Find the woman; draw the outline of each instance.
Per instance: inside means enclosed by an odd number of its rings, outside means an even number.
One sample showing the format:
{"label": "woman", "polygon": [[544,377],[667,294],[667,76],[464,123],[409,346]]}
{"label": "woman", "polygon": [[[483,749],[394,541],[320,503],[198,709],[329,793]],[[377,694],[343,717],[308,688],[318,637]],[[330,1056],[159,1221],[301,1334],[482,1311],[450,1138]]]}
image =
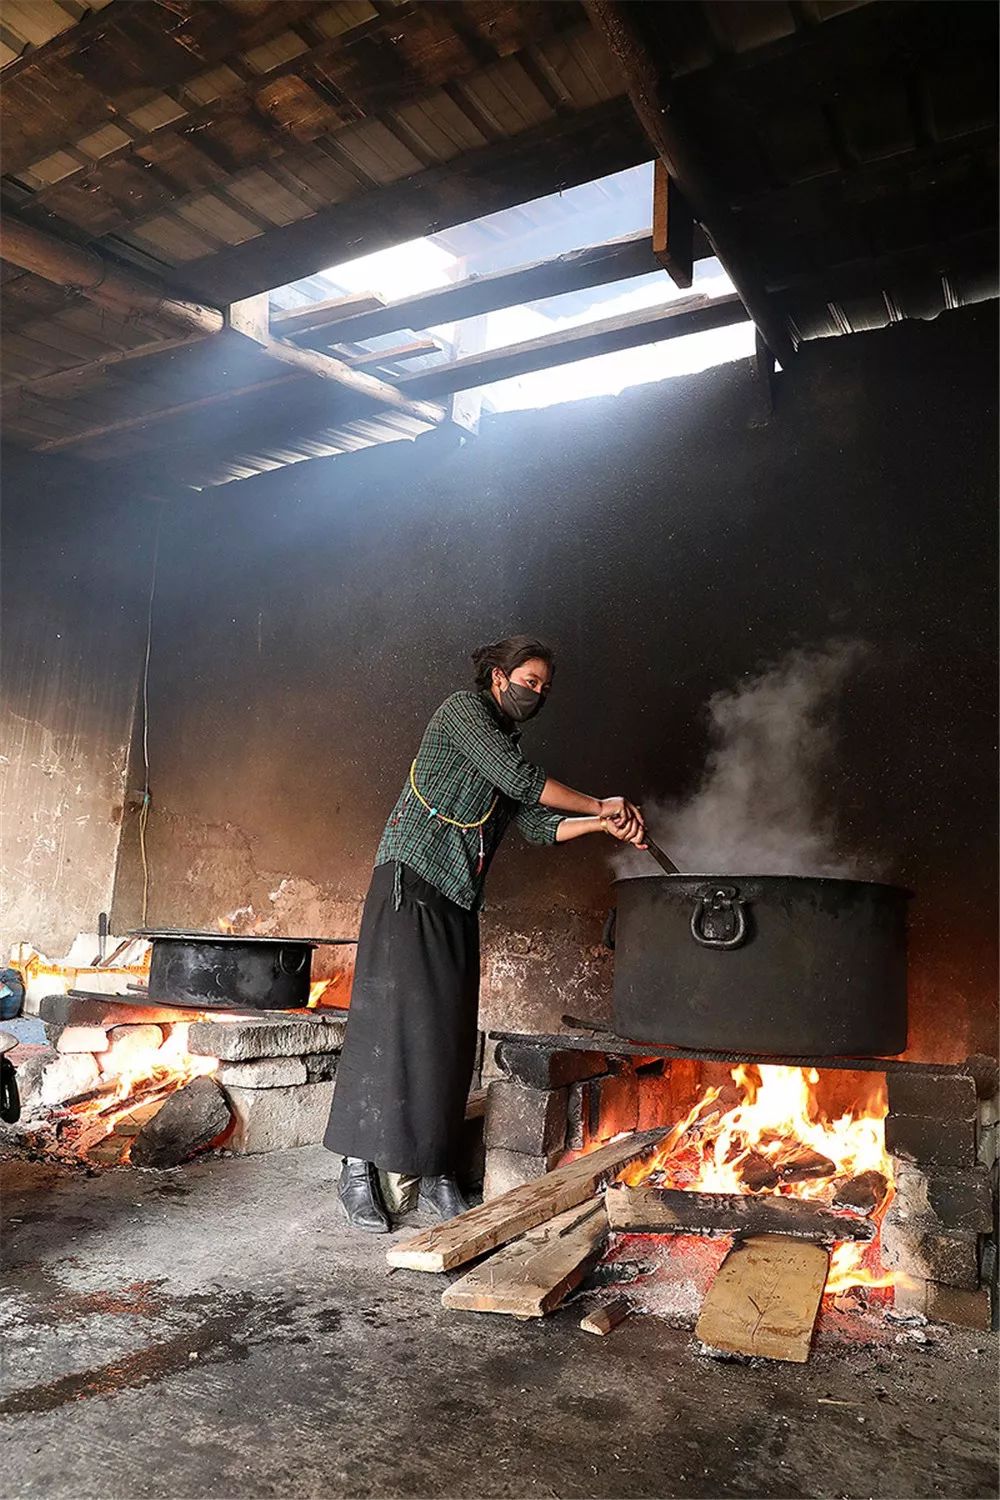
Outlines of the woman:
{"label": "woman", "polygon": [[473,656],[476,690],[453,693],[431,718],[400,796],[383,833],[362,920],[349,1020],[324,1144],[345,1158],[338,1193],[351,1225],[374,1233],[392,1228],[379,1186],[378,1169],[421,1179],[419,1206],[447,1219],[467,1208],[453,1175],[475,1057],[479,976],[478,911],[490,862],[512,820],[530,843],[547,844],[603,831],[622,841],[641,842],[644,829],[639,811],[622,797],[594,798],[561,784],[521,756],[518,727],[538,713],[548,698],[554,671],[553,652],[543,643],[521,634],[478,649]]}

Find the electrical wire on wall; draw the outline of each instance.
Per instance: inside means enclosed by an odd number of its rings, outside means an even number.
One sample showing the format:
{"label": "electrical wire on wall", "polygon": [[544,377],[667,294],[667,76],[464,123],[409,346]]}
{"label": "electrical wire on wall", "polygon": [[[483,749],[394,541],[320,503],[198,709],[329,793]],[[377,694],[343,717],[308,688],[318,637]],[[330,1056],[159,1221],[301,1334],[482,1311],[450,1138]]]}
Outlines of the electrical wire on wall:
{"label": "electrical wire on wall", "polygon": [[149,676],[153,613],[157,576],[158,558],[163,511],[162,503],[159,508],[155,533],[147,615],[147,624],[141,694],[141,733],[143,768],[143,787],[138,819],[138,831],[142,876],[141,927],[146,928],[149,890],[149,867],[146,834],[151,797],[150,792],[149,735]]}

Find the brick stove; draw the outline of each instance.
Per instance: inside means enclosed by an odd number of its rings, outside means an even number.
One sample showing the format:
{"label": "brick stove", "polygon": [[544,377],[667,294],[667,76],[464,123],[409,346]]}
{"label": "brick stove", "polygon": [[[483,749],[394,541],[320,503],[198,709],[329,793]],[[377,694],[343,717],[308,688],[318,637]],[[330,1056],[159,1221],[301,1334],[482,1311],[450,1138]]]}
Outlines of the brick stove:
{"label": "brick stove", "polygon": [[[345,1031],[345,1011],[333,1009],[247,1013],[136,1003],[136,996],[73,991],[41,997],[33,1008],[44,1023],[49,1045],[18,1060],[17,1074],[22,1103],[21,1127],[58,1148],[108,1166],[127,1160],[146,1165],[170,1166],[210,1144],[238,1154],[252,1154],[312,1144],[321,1141],[333,1095],[333,1081]],[[181,1097],[188,1113],[182,1119]]]}
{"label": "brick stove", "polygon": [[[678,1125],[707,1088],[732,1089],[731,1068],[754,1061],[772,1068],[815,1067],[816,1097],[831,1118],[848,1109],[859,1086],[874,1101],[874,1128],[882,1130],[893,1190],[880,1222],[881,1242],[871,1246],[880,1278],[894,1287],[874,1295],[894,1299],[896,1312],[988,1329],[997,1307],[998,1067],[992,1058],[976,1057],[954,1066],[885,1059],[742,1058],[628,1043],[615,1037],[497,1035],[488,1037],[482,1079],[487,1084],[485,1198],[538,1179],[561,1162],[625,1131]],[[673,1274],[704,1279],[713,1276],[725,1247],[672,1238],[659,1252],[673,1261]],[[616,1236],[606,1262],[635,1259],[635,1240],[658,1240],[660,1236]]]}

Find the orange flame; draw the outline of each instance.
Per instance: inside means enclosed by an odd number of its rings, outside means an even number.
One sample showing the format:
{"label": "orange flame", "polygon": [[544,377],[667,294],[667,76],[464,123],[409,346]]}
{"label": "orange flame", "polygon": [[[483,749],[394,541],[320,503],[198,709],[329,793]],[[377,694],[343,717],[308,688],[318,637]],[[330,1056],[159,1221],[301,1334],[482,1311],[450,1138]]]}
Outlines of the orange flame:
{"label": "orange flame", "polygon": [[[843,1183],[866,1172],[878,1172],[886,1182],[886,1193],[874,1216],[879,1222],[891,1197],[893,1175],[884,1140],[885,1090],[883,1081],[871,1102],[855,1106],[831,1120],[817,1103],[817,1070],[763,1064],[734,1066],[730,1085],[708,1088],[650,1157],[626,1167],[618,1179],[632,1185],[650,1180],[657,1186],[716,1193],[791,1196],[830,1203]],[[894,1279],[880,1267],[877,1238],[869,1243],[846,1241],[834,1247],[826,1292],[833,1295],[852,1286],[889,1287]]]}
{"label": "orange flame", "polygon": [[[71,1112],[78,1117],[99,1124],[98,1137],[110,1135],[118,1123],[135,1109],[137,1093],[142,1098],[152,1089],[152,1100],[161,1103],[170,1095],[197,1077],[214,1073],[218,1066],[218,1058],[190,1053],[188,1049],[189,1022],[174,1023],[166,1038],[156,1045],[136,1049],[127,1033],[101,1059],[102,1072],[110,1087],[98,1097],[73,1106]],[[91,1131],[86,1138],[89,1145],[95,1138]]]}

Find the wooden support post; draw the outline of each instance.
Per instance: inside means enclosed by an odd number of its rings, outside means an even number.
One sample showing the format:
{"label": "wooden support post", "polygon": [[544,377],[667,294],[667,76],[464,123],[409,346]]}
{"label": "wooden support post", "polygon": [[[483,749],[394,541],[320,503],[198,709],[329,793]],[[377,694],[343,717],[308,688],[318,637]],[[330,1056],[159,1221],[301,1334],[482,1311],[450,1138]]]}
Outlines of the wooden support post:
{"label": "wooden support post", "polygon": [[173,298],[161,285],[119,266],[97,251],[59,239],[20,220],[6,211],[0,219],[0,257],[5,261],[127,316],[168,323],[188,334],[214,334],[223,330],[224,318],[220,309]]}
{"label": "wooden support post", "polygon": [[663,162],[658,158],[654,164],[652,239],[653,252],[677,287],[681,289],[688,289],[693,283],[693,245],[694,223],[690,208]]}
{"label": "wooden support post", "polygon": [[714,185],[695,143],[688,140],[672,106],[668,79],[661,73],[643,38],[639,17],[647,7],[631,7],[616,0],[583,0],[592,23],[620,64],[631,105],[651,144],[708,235],[750,315],[781,364],[787,369],[795,350],[784,319],[770,303],[764,283],[731,209]]}

